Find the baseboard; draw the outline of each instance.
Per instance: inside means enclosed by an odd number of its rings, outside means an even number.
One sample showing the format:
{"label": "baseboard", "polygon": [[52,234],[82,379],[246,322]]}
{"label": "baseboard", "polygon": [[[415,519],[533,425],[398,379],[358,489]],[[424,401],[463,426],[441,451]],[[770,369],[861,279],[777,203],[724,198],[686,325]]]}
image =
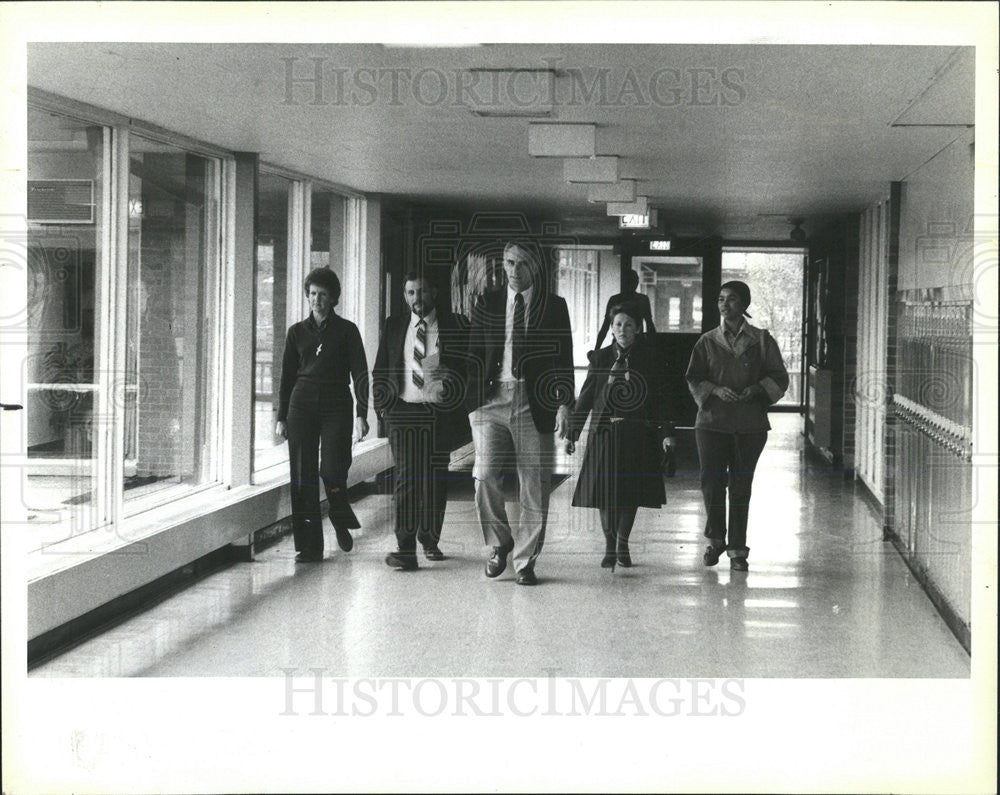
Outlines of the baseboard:
{"label": "baseboard", "polygon": [[971,626],[962,619],[919,564],[912,560],[899,536],[889,526],[884,526],[883,531],[884,538],[892,543],[947,625],[967,653],[971,655]]}

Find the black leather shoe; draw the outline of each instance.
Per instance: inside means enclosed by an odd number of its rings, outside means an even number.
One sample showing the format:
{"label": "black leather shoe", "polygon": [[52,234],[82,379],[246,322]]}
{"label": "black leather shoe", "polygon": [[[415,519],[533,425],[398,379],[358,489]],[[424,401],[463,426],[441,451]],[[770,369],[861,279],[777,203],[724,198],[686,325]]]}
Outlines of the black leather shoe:
{"label": "black leather shoe", "polygon": [[633,566],[628,547],[623,547],[619,546],[617,553],[617,561],[619,566],[627,568]]}
{"label": "black leather shoe", "polygon": [[606,568],[614,569],[617,561],[616,554],[613,550],[609,552],[606,552],[601,561],[601,568]]}
{"label": "black leather shoe", "polygon": [[732,557],[730,560],[730,566],[732,571],[739,571],[744,572],[748,571],[748,562],[746,557]]}
{"label": "black leather shoe", "polygon": [[296,563],[312,563],[321,562],[323,559],[323,552],[303,552],[296,553],[295,560]]}
{"label": "black leather shoe", "polygon": [[442,561],[446,559],[445,556],[436,544],[428,544],[423,547],[425,557],[431,561]]}
{"label": "black leather shoe", "polygon": [[335,527],[335,533],[338,544],[341,550],[348,552],[352,550],[353,546],[353,538],[348,528]]}
{"label": "black leather shoe", "polygon": [[485,570],[486,577],[493,578],[497,577],[505,571],[507,564],[507,557],[514,547],[511,545],[506,545],[493,548],[493,553],[486,563]]}
{"label": "black leather shoe", "polygon": [[709,545],[706,550],[703,556],[703,561],[706,566],[713,566],[717,564],[721,556],[725,550],[725,546]]}
{"label": "black leather shoe", "polygon": [[517,573],[516,583],[519,585],[532,586],[537,584],[537,578],[533,570],[534,569],[524,569]]}
{"label": "black leather shoe", "polygon": [[390,566],[400,570],[407,571],[416,570],[418,567],[417,557],[415,553],[407,553],[399,551],[395,551],[386,555],[385,559],[385,563]]}

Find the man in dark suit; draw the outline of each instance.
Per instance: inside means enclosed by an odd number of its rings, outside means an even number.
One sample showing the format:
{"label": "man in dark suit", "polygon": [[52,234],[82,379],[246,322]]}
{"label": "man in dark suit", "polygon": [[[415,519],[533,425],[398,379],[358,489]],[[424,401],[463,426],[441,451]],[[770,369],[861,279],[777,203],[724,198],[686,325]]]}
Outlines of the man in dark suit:
{"label": "man in dark suit", "polygon": [[[543,544],[554,455],[554,430],[564,439],[568,430],[568,414],[574,394],[571,328],[565,300],[548,292],[539,252],[531,242],[513,241],[504,246],[503,268],[507,279],[506,289],[483,295],[473,307],[468,349],[466,406],[470,413],[475,451],[474,479],[477,514],[487,543],[494,547],[486,566],[486,577],[498,577],[506,568],[508,555],[512,552],[518,584],[535,585],[535,563]],[[506,464],[515,464],[519,481],[520,521],[516,531],[512,530],[505,511],[502,478]]]}
{"label": "man in dark suit", "polygon": [[401,570],[418,569],[416,545],[419,540],[429,561],[444,560],[439,543],[446,505],[449,454],[468,427],[462,400],[464,393],[463,376],[468,324],[463,315],[454,315],[436,308],[437,289],[422,275],[413,271],[404,277],[404,297],[410,311],[390,317],[384,325],[373,371],[373,398],[375,409],[385,421],[395,466],[394,501],[397,550],[386,556],[386,564]]}

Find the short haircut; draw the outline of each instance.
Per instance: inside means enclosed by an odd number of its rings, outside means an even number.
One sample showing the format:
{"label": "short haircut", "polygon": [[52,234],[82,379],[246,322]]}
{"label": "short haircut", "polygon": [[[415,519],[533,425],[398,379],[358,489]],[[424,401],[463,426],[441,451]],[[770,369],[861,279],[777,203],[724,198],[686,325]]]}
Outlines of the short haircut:
{"label": "short haircut", "polygon": [[637,303],[633,301],[624,301],[614,304],[608,311],[608,320],[612,321],[617,314],[623,313],[630,317],[635,323],[638,329],[642,324],[642,314]]}
{"label": "short haircut", "polygon": [[425,273],[415,270],[409,270],[403,277],[403,286],[408,282],[424,281],[429,286],[436,289],[436,286]]}
{"label": "short haircut", "polygon": [[338,305],[341,292],[341,284],[339,279],[336,274],[330,269],[321,267],[312,270],[306,277],[304,283],[304,292],[308,295],[310,286],[315,285],[326,290],[330,294],[331,301],[334,306]]}
{"label": "short haircut", "polygon": [[543,259],[541,251],[536,241],[519,239],[512,239],[504,243],[504,255],[509,248],[517,247],[528,254],[537,266],[543,265]]}

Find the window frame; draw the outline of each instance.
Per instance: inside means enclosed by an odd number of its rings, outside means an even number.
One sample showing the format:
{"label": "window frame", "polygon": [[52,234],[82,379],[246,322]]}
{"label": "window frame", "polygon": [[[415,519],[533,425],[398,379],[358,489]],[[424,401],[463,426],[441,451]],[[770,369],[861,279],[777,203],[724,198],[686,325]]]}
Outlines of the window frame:
{"label": "window frame", "polygon": [[[43,550],[60,546],[103,546],[116,534],[115,545],[131,543],[147,529],[155,532],[161,519],[202,501],[208,494],[225,491],[232,482],[233,460],[232,428],[228,421],[233,401],[233,362],[231,354],[234,310],[231,299],[235,270],[235,235],[233,214],[235,203],[235,157],[231,152],[145,122],[31,87],[27,88],[27,107],[75,119],[104,128],[101,252],[95,275],[95,379],[94,427],[96,455],[92,458],[95,476],[94,522],[84,530],[72,531],[53,542],[41,544]],[[214,256],[203,267],[216,269],[216,278],[211,290],[210,325],[213,347],[208,364],[210,429],[205,447],[212,477],[201,485],[168,487],[155,494],[126,501],[124,493],[125,409],[125,385],[118,377],[125,372],[128,304],[128,223],[130,148],[132,134],[215,161],[214,177],[217,184],[218,212],[213,220]],[[127,528],[144,528],[133,537]]]}

